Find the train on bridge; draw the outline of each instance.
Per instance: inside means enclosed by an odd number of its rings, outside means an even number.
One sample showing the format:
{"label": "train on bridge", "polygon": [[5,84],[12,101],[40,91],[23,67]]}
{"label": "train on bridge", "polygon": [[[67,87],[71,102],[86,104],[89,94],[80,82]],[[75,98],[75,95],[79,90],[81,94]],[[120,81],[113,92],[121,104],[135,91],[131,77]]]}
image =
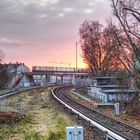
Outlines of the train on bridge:
{"label": "train on bridge", "polygon": [[67,67],[55,67],[41,66],[33,66],[32,68],[32,72],[70,72],[70,73],[72,72],[76,73],[74,72],[83,73],[89,73],[89,69],[85,68],[79,68],[75,69],[77,68]]}

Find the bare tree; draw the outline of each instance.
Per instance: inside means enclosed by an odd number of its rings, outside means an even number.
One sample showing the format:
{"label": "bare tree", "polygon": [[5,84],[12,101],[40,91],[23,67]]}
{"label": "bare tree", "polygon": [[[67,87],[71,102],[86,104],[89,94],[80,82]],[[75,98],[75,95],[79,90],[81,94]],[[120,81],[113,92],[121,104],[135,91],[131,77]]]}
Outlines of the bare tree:
{"label": "bare tree", "polygon": [[120,55],[122,51],[121,50],[117,45],[119,44],[116,41],[116,37],[113,33],[117,31],[117,29],[114,25],[110,24],[105,28],[103,28],[103,24],[102,26],[98,21],[85,21],[81,26],[79,30],[80,34],[82,53],[83,51],[83,58],[86,64],[88,65],[92,72],[94,74],[97,76],[102,76],[106,74],[107,72],[114,71],[123,67],[124,67],[121,62],[122,60],[120,62],[121,55]]}
{"label": "bare tree", "polygon": [[[140,1],[138,0],[110,0],[112,1],[112,5],[114,13],[114,14],[117,18],[122,28],[123,33],[126,37],[129,44],[129,46],[133,52],[133,56],[140,64]],[[139,74],[139,71],[136,66],[132,62],[131,66],[133,66],[133,68],[134,72],[138,72]],[[119,38],[118,39],[119,41]]]}
{"label": "bare tree", "polygon": [[0,64],[2,64],[4,58],[4,54],[0,49]]}
{"label": "bare tree", "polygon": [[[132,68],[133,68],[133,71],[129,71],[129,72],[133,77],[133,85],[135,88],[135,94],[133,94],[133,96],[131,104],[134,112],[138,114],[140,113],[139,107],[140,107],[139,97],[139,93],[140,87],[139,88],[140,82],[140,67],[137,66],[140,65],[140,1],[138,0],[111,0],[114,13],[114,14],[117,18],[120,24],[122,29],[122,33],[126,38],[129,46],[132,52],[132,60],[134,61],[127,61],[127,65]],[[124,49],[120,42],[119,43],[120,39],[118,36],[116,33],[117,40],[120,45],[120,47],[123,51]],[[126,58],[124,59],[128,59],[127,53],[126,55],[125,53]]]}
{"label": "bare tree", "polygon": [[1,88],[5,87],[8,79],[8,74],[4,68],[2,62],[3,64],[4,54],[0,49],[0,88]]}

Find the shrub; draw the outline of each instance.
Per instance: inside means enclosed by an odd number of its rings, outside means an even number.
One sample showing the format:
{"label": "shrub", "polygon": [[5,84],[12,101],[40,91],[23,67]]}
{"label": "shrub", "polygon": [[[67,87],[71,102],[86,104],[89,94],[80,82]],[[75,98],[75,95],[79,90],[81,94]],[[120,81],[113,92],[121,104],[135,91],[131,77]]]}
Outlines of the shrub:
{"label": "shrub", "polygon": [[29,133],[27,133],[25,134],[24,139],[25,140],[48,140],[44,137],[46,136],[41,135],[41,134],[34,131],[33,131]]}
{"label": "shrub", "polygon": [[66,134],[65,129],[68,124],[65,118],[60,117],[57,122],[56,128],[54,130],[50,130],[48,134],[47,140],[65,140],[66,136]]}

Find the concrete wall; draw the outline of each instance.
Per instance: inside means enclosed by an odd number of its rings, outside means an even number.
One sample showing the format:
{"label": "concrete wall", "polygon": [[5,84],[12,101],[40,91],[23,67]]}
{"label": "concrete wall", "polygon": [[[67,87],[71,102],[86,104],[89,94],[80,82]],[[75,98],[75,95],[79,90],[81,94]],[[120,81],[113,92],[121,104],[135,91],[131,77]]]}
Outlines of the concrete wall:
{"label": "concrete wall", "polygon": [[88,95],[89,95],[104,102],[108,102],[108,95],[107,94],[100,91],[102,89],[95,87],[91,87],[90,91],[89,89],[88,91]]}

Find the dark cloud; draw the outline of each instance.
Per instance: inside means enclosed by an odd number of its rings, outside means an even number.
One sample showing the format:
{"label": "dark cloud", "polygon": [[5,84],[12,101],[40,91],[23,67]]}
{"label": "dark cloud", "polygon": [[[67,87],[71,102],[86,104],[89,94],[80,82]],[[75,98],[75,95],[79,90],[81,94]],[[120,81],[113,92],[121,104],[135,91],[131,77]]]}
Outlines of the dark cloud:
{"label": "dark cloud", "polygon": [[[46,48],[50,46],[56,48],[60,48],[62,44],[68,42],[75,42],[78,38],[78,32],[80,24],[85,20],[99,20],[104,23],[107,18],[111,15],[111,10],[109,0],[0,0],[0,48],[2,46],[10,47],[11,46],[21,47],[19,46],[28,46],[33,47],[33,45],[40,46],[40,44],[46,44]],[[9,40],[9,42],[5,42],[1,40],[4,38]],[[57,46],[53,46],[55,41],[59,45]]]}
{"label": "dark cloud", "polygon": [[[109,13],[108,13],[110,9],[108,2],[108,0],[94,0],[94,4],[92,0],[57,0],[39,0],[35,2],[35,0],[29,0],[25,2],[24,1],[26,0],[18,0],[20,1],[14,0],[1,0],[0,3],[0,36],[5,35],[9,36],[10,35],[15,37],[18,36],[22,38],[29,39],[35,38],[39,41],[41,37],[42,36],[47,34],[51,35],[52,32],[52,37],[54,37],[54,31],[56,34],[56,30],[63,32],[65,32],[65,29],[69,28],[72,33],[71,27],[73,30],[73,25],[76,26],[78,31],[78,27],[77,25],[83,21],[85,19],[93,19],[97,20],[97,19],[101,20],[107,18]],[[36,37],[38,34],[40,37]]]}

